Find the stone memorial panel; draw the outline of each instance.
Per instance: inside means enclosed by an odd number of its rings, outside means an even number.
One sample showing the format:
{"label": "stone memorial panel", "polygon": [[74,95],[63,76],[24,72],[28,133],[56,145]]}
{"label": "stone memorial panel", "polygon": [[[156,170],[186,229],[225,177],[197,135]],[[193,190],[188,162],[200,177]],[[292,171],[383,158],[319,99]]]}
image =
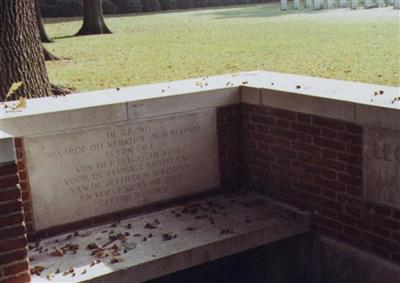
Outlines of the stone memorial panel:
{"label": "stone memorial panel", "polygon": [[217,144],[216,115],[215,109],[153,119],[129,121],[111,126],[77,130],[72,132],[25,138],[25,146],[31,189],[33,211],[36,230],[67,223],[152,203],[219,187],[219,174]]}
{"label": "stone memorial panel", "polygon": [[281,0],[280,2],[281,10],[287,10],[288,8],[288,4],[287,0]]}
{"label": "stone memorial panel", "polygon": [[400,208],[400,132],[396,132],[387,130],[367,129],[364,135],[364,169],[365,197],[370,200],[395,207]]}
{"label": "stone memorial panel", "polygon": [[347,6],[347,0],[339,0],[339,4],[341,8],[346,8]]}

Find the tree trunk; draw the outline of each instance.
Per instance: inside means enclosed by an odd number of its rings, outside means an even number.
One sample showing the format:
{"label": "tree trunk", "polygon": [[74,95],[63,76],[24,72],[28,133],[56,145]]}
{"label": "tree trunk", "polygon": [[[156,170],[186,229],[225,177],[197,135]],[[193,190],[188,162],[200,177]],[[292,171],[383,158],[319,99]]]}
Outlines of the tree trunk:
{"label": "tree trunk", "polygon": [[0,7],[0,101],[4,101],[6,94],[13,83],[18,82],[22,82],[22,87],[17,90],[8,100],[15,100],[23,96],[29,98],[51,96],[51,90],[43,56],[43,52],[40,41],[38,37],[38,27],[36,23],[34,0],[0,0]]}
{"label": "tree trunk", "polygon": [[54,41],[50,39],[46,32],[44,24],[42,18],[40,10],[40,6],[39,0],[35,0],[35,5],[36,17],[39,29],[40,34],[40,38],[41,42],[46,43],[50,43]]}
{"label": "tree trunk", "polygon": [[83,0],[84,5],[83,8],[83,24],[79,32],[75,35],[85,35],[104,34],[108,34],[112,33],[108,28],[105,23],[103,15],[102,0]]}
{"label": "tree trunk", "polygon": [[53,61],[60,60],[60,59],[49,51],[42,45],[44,57],[45,59],[45,61]]}

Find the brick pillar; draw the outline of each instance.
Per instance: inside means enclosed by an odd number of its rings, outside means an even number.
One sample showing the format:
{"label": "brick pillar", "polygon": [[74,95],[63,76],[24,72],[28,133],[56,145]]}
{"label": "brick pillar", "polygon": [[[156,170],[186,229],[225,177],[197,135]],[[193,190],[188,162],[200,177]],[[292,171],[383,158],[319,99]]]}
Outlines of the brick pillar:
{"label": "brick pillar", "polygon": [[8,283],[29,282],[30,280],[26,229],[24,221],[24,215],[21,197],[21,190],[18,181],[18,170],[16,162],[16,158],[13,138],[0,131],[0,283]]}

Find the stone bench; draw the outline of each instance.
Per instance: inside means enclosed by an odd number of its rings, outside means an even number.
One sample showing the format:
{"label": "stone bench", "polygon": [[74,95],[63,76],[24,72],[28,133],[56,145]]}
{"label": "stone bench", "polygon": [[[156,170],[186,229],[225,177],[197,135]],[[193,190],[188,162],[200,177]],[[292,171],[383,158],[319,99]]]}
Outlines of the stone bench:
{"label": "stone bench", "polygon": [[141,282],[195,266],[270,243],[304,233],[310,230],[307,214],[282,205],[253,194],[230,193],[188,202],[184,204],[171,206],[170,208],[130,218],[114,223],[60,235],[29,244],[31,264],[33,271],[44,267],[43,271],[32,277],[32,282],[100,282]]}

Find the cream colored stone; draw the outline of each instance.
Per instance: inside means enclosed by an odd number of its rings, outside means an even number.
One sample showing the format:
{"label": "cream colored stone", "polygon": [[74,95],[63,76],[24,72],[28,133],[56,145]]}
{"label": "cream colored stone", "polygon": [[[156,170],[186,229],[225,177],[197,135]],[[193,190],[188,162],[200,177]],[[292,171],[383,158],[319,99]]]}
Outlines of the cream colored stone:
{"label": "cream colored stone", "polygon": [[227,105],[239,103],[239,92],[238,87],[231,87],[229,88],[212,90],[203,92],[191,93],[183,95],[178,95],[162,97],[157,98],[131,102],[128,103],[128,113],[129,119],[134,119],[159,116],[183,112],[193,111],[195,110],[207,108],[214,108]]}
{"label": "cream colored stone", "polygon": [[[110,228],[110,224],[87,229],[79,231],[79,235],[89,235],[85,237],[79,236],[73,237],[67,242],[80,247],[76,254],[68,252],[62,257],[55,257],[45,253],[41,253],[36,249],[29,250],[29,256],[35,258],[34,264],[46,267],[44,272],[40,276],[32,275],[32,283],[49,282],[45,277],[49,272],[56,275],[51,282],[94,282],[98,283],[123,282],[135,283],[157,278],[172,273],[270,243],[302,234],[309,231],[309,214],[279,204],[261,196],[237,194],[229,197],[221,195],[189,202],[183,205],[176,205],[171,208],[126,219]],[[85,248],[90,244],[96,243],[100,247],[109,242],[108,235],[104,231],[110,232],[112,229],[115,234],[129,232],[126,241],[130,243],[136,242],[136,248],[125,253],[121,253],[118,257],[123,259],[121,263],[110,264],[112,256],[104,258],[101,263],[91,266],[91,262],[95,259],[91,251]],[[46,239],[40,242],[40,246],[43,250],[65,245],[69,233]],[[196,213],[192,214],[182,212],[186,207],[195,203],[203,208]],[[144,228],[146,223],[154,223],[156,218],[159,224],[152,230]],[[161,236],[166,232],[177,237],[165,242]],[[64,277],[63,272],[69,269],[74,266],[75,276],[69,274]],[[121,247],[121,241],[116,241],[106,247],[114,245]],[[195,217],[207,214],[213,219],[212,224],[209,218]],[[231,229],[233,233],[220,233],[226,229]],[[176,217],[174,213],[179,213],[181,217]],[[140,234],[142,237],[135,237],[134,234]],[[126,229],[129,223],[132,229]],[[56,269],[62,270],[55,274]],[[209,213],[215,210],[219,213]],[[152,238],[148,237],[151,232]],[[147,236],[146,241],[142,239]]]}
{"label": "cream colored stone", "polygon": [[370,200],[395,207],[400,208],[400,132],[366,128],[364,132],[364,164],[365,172],[364,176],[365,192],[365,197]]}
{"label": "cream colored stone", "polygon": [[400,131],[400,105],[398,109],[391,109],[379,107],[370,106],[366,105],[355,105],[355,122],[365,125],[369,127],[388,129]]}
{"label": "cream colored stone", "polygon": [[252,87],[242,86],[240,90],[241,102],[243,103],[254,104],[258,105],[261,104],[261,90],[258,88]]}
{"label": "cream colored stone", "polygon": [[263,105],[280,108],[288,110],[326,117],[347,121],[354,122],[354,104],[349,102],[330,99],[295,93],[290,93],[277,91],[266,89],[261,89],[261,102]]}
{"label": "cream colored stone", "polygon": [[106,127],[87,129],[66,133],[25,138],[25,147],[30,180],[35,228],[39,230],[129,208],[137,207],[151,203],[213,189],[219,186],[219,178],[216,125],[216,110],[209,110],[156,119],[133,121]]}
{"label": "cream colored stone", "polygon": [[10,135],[4,132],[0,131],[0,164],[12,162],[16,160],[16,155],[15,150],[13,137]]}

